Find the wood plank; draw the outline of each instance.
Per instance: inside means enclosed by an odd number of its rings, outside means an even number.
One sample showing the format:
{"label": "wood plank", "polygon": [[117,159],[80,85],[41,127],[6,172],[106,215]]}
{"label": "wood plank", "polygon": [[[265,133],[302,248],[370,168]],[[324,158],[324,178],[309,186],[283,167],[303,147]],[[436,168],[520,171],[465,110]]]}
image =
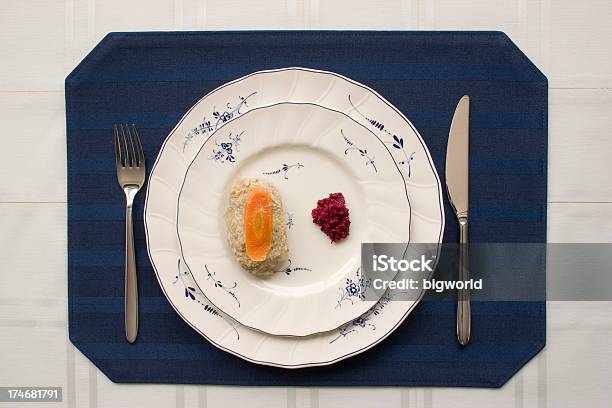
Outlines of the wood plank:
{"label": "wood plank", "polygon": [[612,302],[548,302],[548,328],[547,345],[542,358],[546,359],[547,402],[549,407],[603,407],[609,405],[610,394],[609,379],[612,374],[612,369],[609,363],[612,359],[612,344],[609,340],[612,333]]}
{"label": "wood plank", "polygon": [[204,26],[209,30],[228,29],[286,29],[293,28],[287,16],[287,5],[285,0],[267,0],[265,6],[259,2],[247,2],[239,0],[206,0],[206,6]]}
{"label": "wood plank", "polygon": [[64,95],[60,92],[41,92],[39,93],[0,93],[0,120],[3,125],[2,148],[0,154],[0,202],[39,201],[66,201],[66,153]]}
{"label": "wood plank", "polygon": [[610,119],[612,115],[612,90],[554,90],[550,90],[549,122],[549,201],[612,201],[612,189],[610,163],[612,151],[612,137],[610,137]]}
{"label": "wood plank", "polygon": [[67,220],[66,204],[10,204],[0,203],[0,258],[6,266],[3,270],[0,288],[0,302],[3,306],[0,313],[0,318],[12,318],[33,321],[48,320],[53,326],[66,321],[66,294],[67,290],[66,275],[67,262],[66,257],[67,246],[66,242]]}
{"label": "wood plank", "polygon": [[207,408],[249,407],[259,408],[280,407],[284,407],[288,406],[288,389],[284,387],[236,387],[214,386],[209,386],[206,393],[207,397]]}
{"label": "wood plank", "polygon": [[179,386],[166,384],[142,384],[126,386],[120,386],[110,381],[107,377],[96,370],[96,381],[95,388],[90,390],[90,395],[93,391],[97,396],[97,408],[135,407],[176,407],[177,398],[176,391]]}
{"label": "wood plank", "polygon": [[52,2],[44,0],[32,0],[25,2],[18,2],[8,5],[3,5],[0,15],[0,24],[3,28],[0,32],[0,47],[5,53],[0,69],[1,82],[0,91],[15,90],[62,89],[61,85],[65,76],[69,44],[67,38],[65,23],[67,14],[63,3]]}
{"label": "wood plank", "polygon": [[608,243],[612,242],[612,203],[608,204],[590,203],[576,203],[568,204],[550,203],[548,206],[548,242],[563,243]]}
{"label": "wood plank", "polygon": [[404,4],[402,8],[402,3],[398,0],[378,2],[357,2],[349,0],[341,1],[320,1],[317,13],[313,15],[313,29],[319,28],[323,29],[331,27],[335,29],[374,29],[387,30],[413,26],[411,15],[414,11],[412,5]]}
{"label": "wood plank", "polygon": [[174,15],[175,9],[173,0],[131,0],[128,8],[123,0],[107,0],[95,2],[95,9],[90,11],[90,17],[93,22],[94,28],[93,32],[95,37],[101,37],[112,31],[149,31],[172,30],[174,27]]}
{"label": "wood plank", "polygon": [[390,407],[398,407],[400,403],[400,390],[396,388],[368,387],[350,388],[346,388],[327,387],[319,389],[319,408],[334,408],[346,406],[353,408]]}
{"label": "wood plank", "polygon": [[548,15],[544,17],[549,20],[549,44],[543,44],[548,47],[549,64],[546,68],[549,78],[551,87],[612,87],[612,54],[609,47],[612,42],[612,2],[605,0],[578,1],[570,0],[549,0],[548,5]]}

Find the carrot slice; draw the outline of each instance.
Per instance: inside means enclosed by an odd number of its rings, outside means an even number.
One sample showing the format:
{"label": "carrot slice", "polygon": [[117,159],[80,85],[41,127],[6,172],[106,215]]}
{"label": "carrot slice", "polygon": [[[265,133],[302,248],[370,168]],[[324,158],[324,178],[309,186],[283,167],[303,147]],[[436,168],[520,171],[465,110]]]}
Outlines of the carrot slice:
{"label": "carrot slice", "polygon": [[246,253],[249,258],[254,261],[261,261],[265,260],[271,247],[273,226],[272,219],[272,199],[270,194],[262,187],[255,187],[250,191],[245,203],[244,220],[244,224]]}

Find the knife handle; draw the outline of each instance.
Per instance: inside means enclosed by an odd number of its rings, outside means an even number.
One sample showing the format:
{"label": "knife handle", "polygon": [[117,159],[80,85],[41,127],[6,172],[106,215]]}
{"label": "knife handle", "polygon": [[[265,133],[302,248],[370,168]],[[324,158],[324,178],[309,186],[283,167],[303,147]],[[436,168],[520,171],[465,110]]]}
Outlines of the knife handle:
{"label": "knife handle", "polygon": [[[457,318],[457,335],[459,343],[464,347],[469,342],[471,329],[471,317],[470,294],[469,289],[462,289],[458,291]],[[468,242],[468,217],[461,217],[458,219],[460,228],[459,268],[459,280],[466,281],[469,279],[469,265]]]}

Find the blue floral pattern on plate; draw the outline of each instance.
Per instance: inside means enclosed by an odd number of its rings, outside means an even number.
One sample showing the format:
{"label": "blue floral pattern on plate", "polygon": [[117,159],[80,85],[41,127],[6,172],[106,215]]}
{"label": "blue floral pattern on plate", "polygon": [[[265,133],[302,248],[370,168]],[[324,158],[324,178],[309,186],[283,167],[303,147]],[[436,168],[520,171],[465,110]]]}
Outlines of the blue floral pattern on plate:
{"label": "blue floral pattern on plate", "polygon": [[295,224],[294,222],[293,213],[286,211],[285,214],[286,225],[287,229],[291,229]]}
{"label": "blue floral pattern on plate", "polygon": [[279,168],[272,171],[264,172],[262,172],[262,174],[267,175],[274,175],[281,174],[281,171],[285,180],[289,180],[288,175],[287,175],[290,170],[294,168],[298,169],[304,167],[304,165],[298,162],[297,163],[289,165],[290,164],[284,164]]}
{"label": "blue floral pattern on plate", "polygon": [[377,173],[378,171],[375,164],[374,157],[369,155],[367,150],[359,147],[345,135],[343,130],[341,128],[341,134],[345,142],[350,146],[344,151],[347,156],[350,151],[354,151],[358,152],[360,156],[366,158],[365,166],[371,165],[375,172]]}
{"label": "blue floral pattern on plate", "polygon": [[289,275],[293,272],[300,271],[312,271],[312,269],[304,267],[292,267],[292,260],[288,258],[288,265],[284,267],[278,271],[276,272],[283,272],[287,275]]}
{"label": "blue floral pattern on plate", "polygon": [[339,334],[328,343],[332,344],[338,340],[347,337],[348,335],[356,333],[364,329],[368,328],[372,330],[377,330],[374,321],[376,317],[382,314],[387,304],[391,301],[394,296],[407,292],[400,292],[393,295],[385,294],[379,300],[368,312],[343,326],[337,329]]}
{"label": "blue floral pattern on plate", "polygon": [[365,290],[370,286],[370,280],[361,274],[361,268],[358,268],[356,272],[356,279],[355,281],[349,278],[347,278],[344,286],[339,288],[338,287],[339,293],[335,309],[341,308],[344,303],[354,304],[354,299],[362,299],[365,293]]}
{"label": "blue floral pattern on plate", "polygon": [[222,281],[215,278],[216,272],[210,270],[206,264],[204,264],[207,275],[207,280],[212,280],[214,283],[214,287],[217,288],[222,289],[236,301],[239,308],[241,306],[240,302],[236,294],[233,290],[239,285],[235,282],[230,286],[225,286]]}
{"label": "blue floral pattern on plate", "polygon": [[227,137],[227,141],[219,143],[215,139],[215,146],[212,150],[212,154],[209,156],[209,160],[213,160],[217,162],[223,163],[228,162],[233,163],[237,160],[235,155],[239,150],[242,136],[246,132],[242,131],[241,133],[235,135],[231,133]]}
{"label": "blue floral pattern on plate", "polygon": [[412,174],[411,163],[416,153],[414,151],[408,154],[404,147],[404,141],[403,137],[397,135],[391,132],[386,128],[384,124],[378,121],[363,114],[351,100],[351,96],[349,93],[348,98],[349,102],[355,111],[360,115],[373,127],[377,130],[386,134],[387,135],[392,137],[392,141],[386,141],[385,144],[391,144],[393,148],[397,149],[401,151],[404,157],[404,159],[397,162],[399,165],[407,166],[407,175],[409,179]]}
{"label": "blue floral pattern on plate", "polygon": [[204,311],[213,316],[219,317],[228,323],[233,328],[238,341],[240,338],[239,333],[235,325],[230,324],[225,318],[217,309],[206,302],[206,298],[201,289],[198,285],[193,276],[189,270],[182,270],[181,265],[181,260],[178,258],[177,265],[177,274],[174,281],[171,283],[176,284],[180,282],[184,288],[185,297],[195,302],[203,307]]}
{"label": "blue floral pattern on plate", "polygon": [[202,135],[208,135],[213,133],[220,126],[235,117],[241,114],[241,108],[248,106],[248,99],[258,92],[253,92],[245,97],[241,96],[238,97],[239,100],[237,104],[233,106],[229,101],[226,105],[226,109],[220,111],[214,108],[210,118],[204,117],[199,125],[191,130],[184,138],[183,151],[184,151],[190,142],[195,138]]}

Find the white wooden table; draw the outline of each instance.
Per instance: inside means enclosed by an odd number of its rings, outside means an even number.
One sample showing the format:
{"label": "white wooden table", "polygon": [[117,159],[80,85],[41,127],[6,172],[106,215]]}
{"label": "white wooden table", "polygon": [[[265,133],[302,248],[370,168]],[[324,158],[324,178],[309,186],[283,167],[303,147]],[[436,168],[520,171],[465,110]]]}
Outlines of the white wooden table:
{"label": "white wooden table", "polygon": [[612,118],[612,2],[605,0],[339,0],[269,0],[265,1],[213,0],[32,0],[2,1],[0,8],[0,46],[3,56],[0,66],[0,258],[2,262],[0,281],[0,386],[52,385],[64,387],[64,401],[43,406],[82,407],[341,407],[531,407],[610,407],[612,367],[612,302],[551,302],[548,307],[548,338],[546,348],[500,390],[437,388],[268,388],[154,385],[118,385],[112,383],[67,341],[66,160],[63,78],[108,31],[231,29],[488,29],[505,31],[550,79],[548,236],[550,242],[612,242],[612,132],[608,123]]}

